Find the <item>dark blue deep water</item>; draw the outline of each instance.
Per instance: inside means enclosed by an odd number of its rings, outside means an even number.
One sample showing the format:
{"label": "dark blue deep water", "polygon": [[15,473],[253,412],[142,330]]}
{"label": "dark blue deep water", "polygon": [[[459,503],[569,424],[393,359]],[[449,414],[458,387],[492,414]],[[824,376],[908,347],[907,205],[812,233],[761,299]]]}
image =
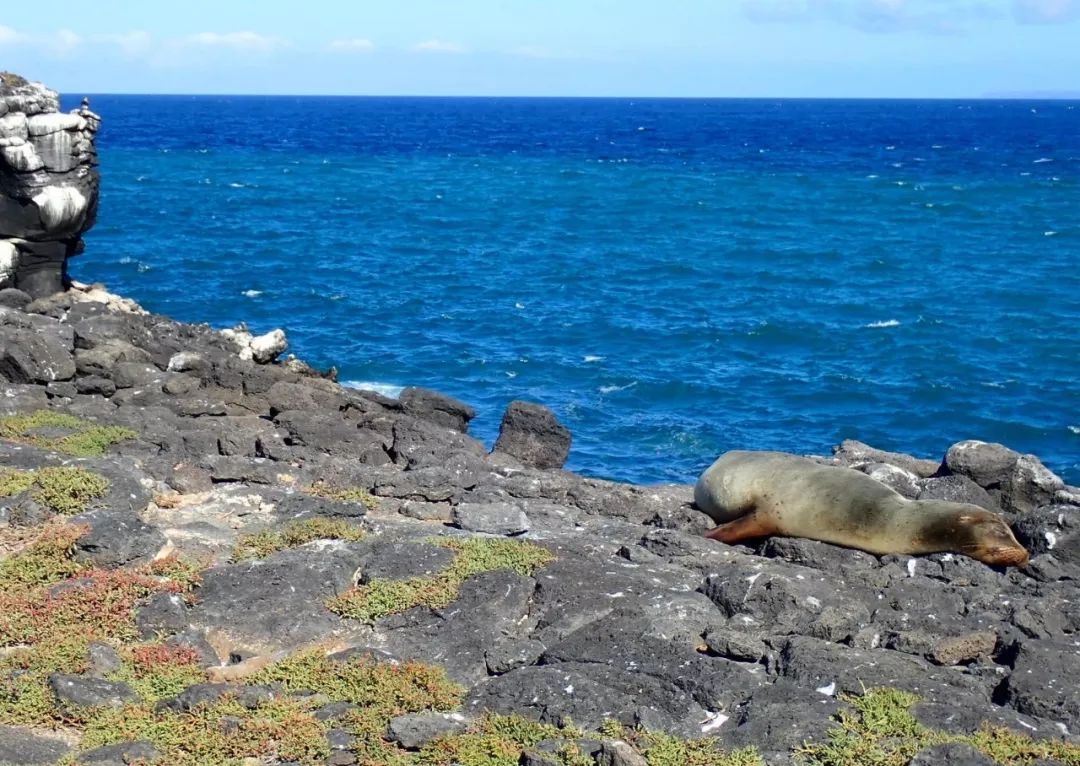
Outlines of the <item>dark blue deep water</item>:
{"label": "dark blue deep water", "polygon": [[844,437],[936,458],[954,441],[978,437],[1035,453],[1073,483],[1080,483],[1080,103],[1060,102],[409,99],[96,96],[92,107],[105,117],[100,139],[103,193],[99,222],[71,271],[78,280],[101,281],[154,311],[222,327],[245,321],[258,332],[284,326],[296,354],[318,366],[337,365],[342,381],[435,387],[475,405],[474,432],[490,444],[509,400],[526,398],[550,405],[575,434],[569,467],[588,474],[643,482],[690,481],[721,452],[734,447],[823,453]]}

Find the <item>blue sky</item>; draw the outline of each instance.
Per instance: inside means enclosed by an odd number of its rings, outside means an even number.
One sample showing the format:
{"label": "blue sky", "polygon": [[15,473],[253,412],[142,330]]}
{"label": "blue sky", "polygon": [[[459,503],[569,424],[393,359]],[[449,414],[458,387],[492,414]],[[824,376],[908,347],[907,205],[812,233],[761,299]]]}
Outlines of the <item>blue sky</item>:
{"label": "blue sky", "polygon": [[355,0],[259,1],[49,0],[47,14],[34,2],[5,2],[0,15],[0,65],[69,93],[217,93],[649,96],[977,97],[987,95],[1080,95],[1080,0],[479,0]]}

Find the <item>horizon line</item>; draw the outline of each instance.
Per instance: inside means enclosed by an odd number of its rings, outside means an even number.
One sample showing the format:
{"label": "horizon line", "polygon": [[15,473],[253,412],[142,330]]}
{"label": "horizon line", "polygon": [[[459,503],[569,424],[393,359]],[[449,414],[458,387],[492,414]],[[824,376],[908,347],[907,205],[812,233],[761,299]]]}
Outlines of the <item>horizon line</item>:
{"label": "horizon line", "polygon": [[195,91],[187,92],[85,91],[73,89],[57,90],[60,95],[74,98],[76,94],[91,96],[188,97],[296,98],[341,98],[462,99],[571,100],[639,100],[786,101],[1080,101],[1080,91],[1050,92],[991,92],[980,95],[950,96],[864,96],[776,95],[734,96],[680,95],[532,95],[508,94],[353,93],[256,93]]}

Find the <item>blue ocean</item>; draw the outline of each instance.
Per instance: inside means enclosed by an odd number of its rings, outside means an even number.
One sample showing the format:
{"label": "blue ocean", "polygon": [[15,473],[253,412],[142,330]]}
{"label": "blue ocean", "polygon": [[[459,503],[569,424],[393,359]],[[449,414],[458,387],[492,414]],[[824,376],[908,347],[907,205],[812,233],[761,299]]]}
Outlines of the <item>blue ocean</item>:
{"label": "blue ocean", "polygon": [[1036,454],[1072,483],[1080,483],[1080,102],[964,101],[632,100],[92,96],[92,108],[105,117],[99,140],[103,185],[99,223],[87,236],[88,251],[71,264],[75,279],[101,282],[157,312],[222,328],[244,321],[256,332],[284,327],[294,353],[319,367],[337,366],[341,380],[386,391],[413,384],[442,390],[477,407],[472,433],[492,444],[505,406],[517,397],[550,405],[574,433],[569,468],[589,475],[639,482],[690,481],[721,452],[735,447],[825,454],[843,438],[936,458],[954,441],[977,437]]}

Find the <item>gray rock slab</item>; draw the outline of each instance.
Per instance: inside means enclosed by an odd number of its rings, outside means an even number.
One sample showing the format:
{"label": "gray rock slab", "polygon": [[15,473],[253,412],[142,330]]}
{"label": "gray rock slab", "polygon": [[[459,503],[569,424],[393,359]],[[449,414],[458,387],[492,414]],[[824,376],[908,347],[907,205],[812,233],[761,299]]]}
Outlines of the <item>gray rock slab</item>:
{"label": "gray rock slab", "polygon": [[539,660],[542,665],[573,663],[589,666],[604,666],[630,674],[637,674],[655,679],[661,685],[669,684],[688,694],[704,709],[721,710],[743,701],[751,691],[765,685],[765,673],[763,668],[699,654],[692,647],[649,636],[647,622],[640,613],[626,612],[610,616],[584,627],[547,649]]}
{"label": "gray rock slab", "polygon": [[909,761],[908,766],[996,766],[997,762],[971,746],[958,743],[949,743],[929,747],[919,752]]}
{"label": "gray rock slab", "polygon": [[859,649],[807,637],[794,636],[777,642],[777,674],[804,688],[831,694],[845,693],[860,694],[866,688],[887,686],[914,692],[929,701],[952,700],[962,693],[989,700],[993,682],[962,674],[952,669],[937,667],[919,658],[887,649]]}
{"label": "gray rock slab", "polygon": [[71,522],[88,527],[87,532],[76,541],[76,559],[106,568],[149,562],[166,544],[166,537],[159,529],[144,522],[132,510],[118,509],[92,511],[75,516]]}
{"label": "gray rock slab", "polygon": [[408,750],[418,750],[436,738],[463,732],[467,726],[467,721],[461,714],[453,713],[422,712],[399,716],[390,720],[387,729],[388,738]]}
{"label": "gray rock slab", "polygon": [[379,647],[398,657],[443,665],[454,680],[469,685],[477,683],[488,676],[486,653],[499,642],[521,630],[521,626],[528,614],[535,585],[533,580],[507,570],[498,570],[473,576],[463,584],[458,598],[449,606],[440,610],[415,609],[398,617],[385,620],[379,625],[381,637]]}
{"label": "gray rock slab", "polygon": [[157,760],[160,756],[159,752],[152,742],[145,740],[136,740],[99,747],[80,754],[76,760],[77,766],[126,766],[133,763],[151,763]]}
{"label": "gray rock slab", "polygon": [[1080,726],[1080,688],[1075,681],[1080,675],[1080,650],[1075,643],[1055,643],[1025,639],[1021,643],[1013,664],[1013,671],[1007,681],[1005,696],[1011,706],[1021,713],[1061,722],[1072,731],[1077,731]]}
{"label": "gray rock slab", "polygon": [[832,641],[844,641],[870,623],[870,611],[864,602],[873,603],[873,595],[863,590],[857,582],[848,582],[817,570],[793,565],[781,566],[768,560],[761,560],[757,563],[735,564],[708,576],[702,586],[702,591],[726,616],[740,621],[753,630],[808,635]]}
{"label": "gray rock slab", "polygon": [[374,580],[402,580],[430,576],[446,570],[455,560],[455,552],[448,548],[424,543],[396,542],[392,540],[374,540],[359,559],[359,581],[366,584]]}
{"label": "gray rock slab", "polygon": [[71,748],[62,739],[40,735],[20,727],[0,726],[0,764],[9,764],[13,766],[26,766],[40,764],[54,764],[70,752]]}
{"label": "gray rock slab", "polygon": [[508,536],[522,534],[530,529],[529,518],[518,505],[510,503],[486,503],[482,504],[462,503],[454,508],[453,521],[458,527],[470,531],[488,534]]}
{"label": "gray rock slab", "polygon": [[433,422],[440,426],[463,433],[467,431],[468,424],[476,415],[475,409],[465,403],[439,392],[424,388],[411,387],[403,390],[399,398],[405,413]]}
{"label": "gray rock slab", "polygon": [[253,651],[275,651],[347,635],[356,628],[331,612],[323,605],[327,598],[346,592],[353,584],[353,576],[361,560],[363,550],[339,541],[322,541],[274,554],[266,559],[215,567],[204,573],[197,604],[190,610],[189,617],[193,625]]}
{"label": "gray rock slab", "polygon": [[49,685],[59,704],[63,707],[76,710],[80,708],[109,707],[118,708],[138,698],[129,684],[86,676],[53,673],[49,678]]}

